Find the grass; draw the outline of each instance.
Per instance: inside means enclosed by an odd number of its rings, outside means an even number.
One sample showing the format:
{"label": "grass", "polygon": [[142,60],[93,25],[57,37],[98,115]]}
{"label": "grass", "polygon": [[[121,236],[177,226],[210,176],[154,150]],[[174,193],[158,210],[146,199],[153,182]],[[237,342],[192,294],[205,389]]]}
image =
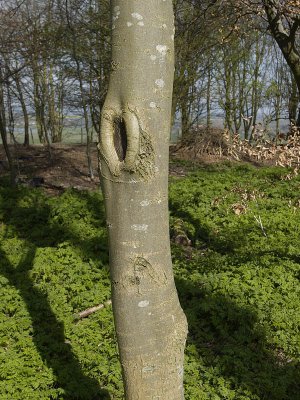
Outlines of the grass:
{"label": "grass", "polygon": [[[300,180],[298,175],[287,181],[288,170],[278,168],[254,168],[247,165],[223,164],[199,168],[183,179],[173,178],[170,184],[171,233],[174,238],[179,234],[191,240],[193,247],[173,244],[173,263],[180,299],[189,321],[189,333],[186,351],[185,380],[186,400],[226,399],[261,400],[300,400],[300,282],[300,201]],[[80,321],[73,316],[80,311],[110,299],[106,231],[101,193],[67,191],[58,198],[48,197],[40,190],[24,188],[12,189],[2,180],[0,188],[0,280],[1,294],[0,315],[0,400],[14,400],[57,399],[70,400],[123,399],[121,377],[111,311],[108,307]]]}

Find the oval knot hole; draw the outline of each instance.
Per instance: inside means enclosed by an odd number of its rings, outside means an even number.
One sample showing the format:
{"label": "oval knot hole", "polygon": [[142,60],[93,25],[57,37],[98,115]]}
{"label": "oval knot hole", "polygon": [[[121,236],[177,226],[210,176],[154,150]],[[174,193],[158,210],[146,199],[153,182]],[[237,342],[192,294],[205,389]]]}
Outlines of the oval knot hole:
{"label": "oval knot hole", "polygon": [[127,140],[126,127],[125,122],[123,118],[119,118],[114,121],[114,145],[119,161],[124,161],[126,156],[127,146]]}

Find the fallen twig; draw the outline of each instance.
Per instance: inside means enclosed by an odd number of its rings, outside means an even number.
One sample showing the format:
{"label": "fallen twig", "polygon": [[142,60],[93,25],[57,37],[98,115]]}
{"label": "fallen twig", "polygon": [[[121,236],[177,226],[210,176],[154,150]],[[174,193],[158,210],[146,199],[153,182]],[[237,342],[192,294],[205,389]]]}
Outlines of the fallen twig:
{"label": "fallen twig", "polygon": [[263,226],[260,215],[257,217],[255,214],[254,217],[256,221],[259,225],[261,229],[264,236],[267,237],[267,235]]}
{"label": "fallen twig", "polygon": [[92,307],[80,312],[76,315],[76,318],[81,319],[85,318],[94,313],[112,304],[111,300],[109,300],[104,303],[96,306]]}

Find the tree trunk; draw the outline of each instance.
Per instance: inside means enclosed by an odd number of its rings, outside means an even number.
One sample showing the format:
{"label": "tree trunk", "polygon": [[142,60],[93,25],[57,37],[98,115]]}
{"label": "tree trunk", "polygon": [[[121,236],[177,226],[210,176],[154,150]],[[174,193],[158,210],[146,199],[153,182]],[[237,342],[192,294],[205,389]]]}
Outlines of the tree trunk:
{"label": "tree trunk", "polygon": [[233,131],[232,110],[231,89],[232,91],[232,74],[231,67],[226,58],[224,58],[224,75],[225,97],[225,104],[224,108],[225,112],[225,122],[224,124],[226,130],[227,128],[230,135]]}
{"label": "tree trunk", "polygon": [[24,121],[24,143],[23,141],[24,146],[29,146],[29,118],[25,101],[23,94],[22,88],[19,76],[16,74],[14,78],[16,85],[17,91],[17,95],[18,99],[20,102],[22,110]]}
{"label": "tree trunk", "polygon": [[83,82],[83,79],[79,62],[77,58],[76,57],[76,52],[74,49],[74,52],[73,57],[74,55],[77,70],[77,74],[79,82],[81,98],[83,112],[84,118],[84,122],[86,134],[86,151],[88,167],[89,175],[92,180],[94,179],[94,175],[91,154],[91,129],[89,125],[89,118],[87,105],[85,97]]}
{"label": "tree trunk", "polygon": [[[278,0],[263,0],[264,7],[266,12],[271,32],[277,43],[286,61],[290,68],[296,83],[298,90],[298,101],[300,101],[300,56],[299,52],[296,47],[297,35],[296,33],[299,28],[299,21],[300,20],[296,19],[293,24],[290,28],[290,34],[285,29],[281,18],[280,11],[281,6]],[[296,124],[300,129],[300,108],[299,110]]]}
{"label": "tree trunk", "polygon": [[300,127],[300,106],[298,110],[298,115],[296,123],[297,128],[298,127]]}
{"label": "tree trunk", "polygon": [[35,113],[36,124],[36,128],[40,143],[45,143],[45,135],[43,127],[42,117],[43,111],[42,105],[40,99],[40,92],[39,88],[40,84],[39,82],[40,78],[38,72],[37,73],[38,68],[37,64],[33,63],[35,64],[32,66],[33,76],[33,97]]}
{"label": "tree trunk", "polygon": [[6,83],[6,96],[7,116],[7,126],[10,139],[10,143],[17,144],[17,141],[14,134],[15,130],[15,122],[13,109],[11,93],[10,87],[8,83]]}
{"label": "tree trunk", "polygon": [[180,102],[181,118],[181,124],[182,138],[186,137],[188,134],[190,130],[190,119],[188,103],[188,98],[186,97]]}
{"label": "tree trunk", "polygon": [[[14,160],[7,142],[7,129],[6,125],[5,106],[4,93],[2,83],[0,85],[0,135],[9,167],[10,175],[10,181],[13,186],[15,186],[16,182],[16,172],[14,162]],[[3,80],[1,67],[0,70],[0,82],[4,81]]]}
{"label": "tree trunk", "polygon": [[7,142],[7,136],[5,122],[2,117],[2,113],[0,113],[0,135],[8,163],[10,174],[10,181],[12,186],[15,186],[16,182],[16,173],[14,163],[14,161]]}
{"label": "tree trunk", "polygon": [[101,179],[105,202],[110,245],[110,260],[113,310],[126,396],[126,400],[180,400],[184,399],[183,386],[183,355],[187,329],[186,319],[179,303],[173,276],[169,240],[168,209],[168,154],[174,60],[173,47],[173,24],[172,1],[144,0],[112,0],[112,70],[107,97],[102,112],[101,130],[99,147]]}
{"label": "tree trunk", "polygon": [[288,106],[289,114],[289,118],[291,125],[295,125],[299,127],[300,127],[300,100],[299,98],[297,85],[295,80],[293,76],[293,74],[291,74],[291,87]]}
{"label": "tree trunk", "polygon": [[207,79],[207,83],[206,102],[206,127],[208,131],[210,130],[211,126],[211,88],[212,74],[212,69],[210,65],[208,65]]}

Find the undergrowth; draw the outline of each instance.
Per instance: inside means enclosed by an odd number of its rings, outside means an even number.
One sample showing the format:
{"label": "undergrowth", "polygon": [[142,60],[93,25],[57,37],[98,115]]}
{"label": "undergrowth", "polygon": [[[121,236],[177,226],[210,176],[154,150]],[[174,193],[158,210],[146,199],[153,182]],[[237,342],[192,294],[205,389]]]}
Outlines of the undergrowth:
{"label": "undergrowth", "polygon": [[173,247],[173,261],[181,302],[189,320],[189,334],[186,352],[186,398],[191,399],[300,400],[300,268],[300,180],[298,176],[290,180],[288,170],[280,168],[256,168],[245,165],[223,165],[204,168],[184,179],[171,182],[170,194],[171,227],[181,221],[181,228],[191,241],[194,248]]}
{"label": "undergrowth", "polygon": [[[171,232],[176,232],[177,226],[188,239],[189,246],[173,244],[173,263],[180,299],[189,322],[189,333],[186,351],[185,376],[186,400],[227,399],[252,400],[300,400],[300,309],[299,305],[300,285],[300,207],[300,179],[296,176],[290,179],[285,168],[256,168],[245,165],[223,164],[200,168],[183,179],[173,178],[170,185]],[[41,190],[25,188],[12,189],[2,180],[0,190],[0,400],[76,400],[123,399],[123,392],[111,308],[107,307],[82,320],[75,318],[79,311],[104,302],[110,298],[107,239],[102,198],[102,194],[69,190],[58,197],[47,197]]]}

